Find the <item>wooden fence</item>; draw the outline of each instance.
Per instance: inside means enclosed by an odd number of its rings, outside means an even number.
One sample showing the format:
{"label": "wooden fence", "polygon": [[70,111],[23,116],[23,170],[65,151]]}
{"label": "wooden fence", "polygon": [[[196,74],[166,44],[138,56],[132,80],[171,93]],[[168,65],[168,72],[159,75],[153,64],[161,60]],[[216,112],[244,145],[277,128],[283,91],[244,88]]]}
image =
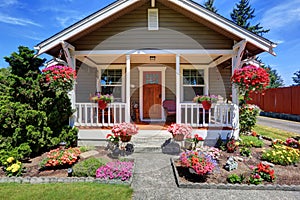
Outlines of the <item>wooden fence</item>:
{"label": "wooden fence", "polygon": [[247,102],[251,104],[255,104],[259,106],[263,111],[267,112],[282,113],[287,114],[300,115],[300,86],[293,86],[289,87],[277,88],[268,89],[263,93],[265,94],[252,94],[249,96],[253,99]]}

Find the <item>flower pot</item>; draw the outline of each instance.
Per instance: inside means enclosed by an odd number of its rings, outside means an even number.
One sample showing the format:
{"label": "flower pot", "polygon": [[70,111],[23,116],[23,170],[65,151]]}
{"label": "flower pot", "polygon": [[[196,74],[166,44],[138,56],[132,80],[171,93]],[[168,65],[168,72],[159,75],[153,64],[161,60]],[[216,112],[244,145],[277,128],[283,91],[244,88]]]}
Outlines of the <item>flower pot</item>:
{"label": "flower pot", "polygon": [[182,134],[176,134],[174,135],[173,133],[173,137],[175,141],[183,141],[184,139],[184,135]]}
{"label": "flower pot", "polygon": [[187,140],[185,140],[184,143],[184,148],[190,150],[192,150],[194,145],[194,142]]}
{"label": "flower pot", "polygon": [[196,148],[202,148],[204,143],[204,141],[198,141],[197,145],[196,143]]}
{"label": "flower pot", "polygon": [[132,136],[130,135],[120,135],[120,140],[123,142],[129,142],[130,141]]}
{"label": "flower pot", "polygon": [[98,100],[98,107],[103,110],[104,109],[107,107],[107,103],[106,102],[102,100]]}
{"label": "flower pot", "polygon": [[203,107],[205,110],[209,110],[211,107],[211,101],[203,101],[201,102]]}

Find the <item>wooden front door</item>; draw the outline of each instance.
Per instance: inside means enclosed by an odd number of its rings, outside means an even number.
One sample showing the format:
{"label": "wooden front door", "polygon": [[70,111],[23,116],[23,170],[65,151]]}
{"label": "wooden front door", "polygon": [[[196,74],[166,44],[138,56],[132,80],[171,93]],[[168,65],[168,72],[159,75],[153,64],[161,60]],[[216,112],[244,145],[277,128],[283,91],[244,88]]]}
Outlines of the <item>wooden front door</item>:
{"label": "wooden front door", "polygon": [[162,118],[161,114],[162,112],[162,108],[161,104],[162,100],[162,86],[159,84],[145,84],[143,87],[143,118],[146,119],[160,119]]}

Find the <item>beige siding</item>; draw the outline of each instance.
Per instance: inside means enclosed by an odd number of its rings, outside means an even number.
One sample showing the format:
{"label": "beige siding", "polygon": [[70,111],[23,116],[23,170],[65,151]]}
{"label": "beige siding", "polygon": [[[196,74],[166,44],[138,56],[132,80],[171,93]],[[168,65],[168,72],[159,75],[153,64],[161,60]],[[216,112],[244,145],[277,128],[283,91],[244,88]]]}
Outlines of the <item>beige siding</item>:
{"label": "beige siding", "polygon": [[229,67],[224,69],[224,68],[219,67],[209,68],[209,93],[211,94],[220,95],[225,99],[231,99],[230,94],[231,96],[231,85],[230,81],[231,75],[231,70]]}
{"label": "beige siding", "polygon": [[160,28],[159,31],[147,31],[147,10],[149,7],[147,4],[127,14],[104,26],[75,41],[71,41],[77,50],[108,49],[137,49],[146,48],[169,49],[232,49],[233,41],[201,24],[192,20],[177,12],[158,3],[156,4],[159,9],[159,24]]}
{"label": "beige siding", "polygon": [[83,103],[90,102],[89,97],[90,99],[90,95],[94,95],[94,94],[96,91],[96,75],[97,77],[96,69],[94,68],[89,67],[85,65],[82,65],[79,70],[76,82],[77,82],[76,87],[76,102],[79,103]]}
{"label": "beige siding", "polygon": [[139,71],[137,67],[139,66],[135,65],[132,65],[131,68],[131,82],[130,80],[131,88],[131,95],[130,93],[131,98],[131,102],[136,101],[134,102],[139,103]]}
{"label": "beige siding", "polygon": [[176,100],[176,76],[175,65],[168,65],[166,71],[166,81],[165,86],[166,86],[165,90],[166,92],[165,96],[167,100]]}

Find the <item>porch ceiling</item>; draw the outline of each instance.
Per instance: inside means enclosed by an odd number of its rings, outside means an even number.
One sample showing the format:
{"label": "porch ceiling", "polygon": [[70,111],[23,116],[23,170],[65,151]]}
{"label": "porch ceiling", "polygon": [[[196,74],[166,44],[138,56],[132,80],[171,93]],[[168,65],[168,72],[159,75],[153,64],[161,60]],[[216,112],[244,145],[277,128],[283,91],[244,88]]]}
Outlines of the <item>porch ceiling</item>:
{"label": "porch ceiling", "polygon": [[[124,55],[84,55],[83,56],[79,56],[75,57],[81,62],[89,65],[93,67],[96,67],[101,65],[120,64],[124,65],[126,62],[126,56]],[[176,55],[172,54],[146,54],[138,55],[132,54],[130,57],[130,62],[133,64],[137,64],[141,63],[146,64],[162,64],[166,63],[175,64],[176,62]],[[181,55],[180,63],[183,64],[194,64],[210,66],[216,61],[224,59],[224,55],[207,55],[183,54],[185,55]],[[154,56],[156,60],[150,60],[150,56]]]}

